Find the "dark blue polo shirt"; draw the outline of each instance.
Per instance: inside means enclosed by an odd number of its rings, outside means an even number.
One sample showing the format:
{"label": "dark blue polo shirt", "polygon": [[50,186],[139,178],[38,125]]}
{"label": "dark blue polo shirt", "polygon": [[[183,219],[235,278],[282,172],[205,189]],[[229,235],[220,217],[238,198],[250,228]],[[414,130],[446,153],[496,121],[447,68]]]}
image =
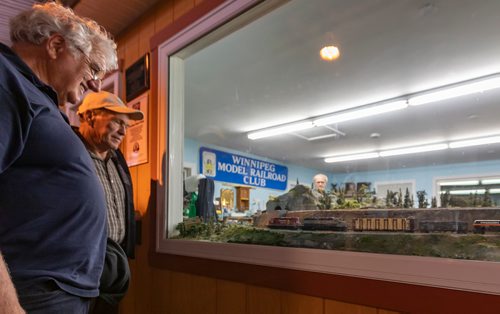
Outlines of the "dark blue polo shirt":
{"label": "dark blue polo shirt", "polygon": [[65,291],[83,297],[97,296],[99,281],[103,266],[106,238],[106,205],[102,187],[95,172],[93,163],[86,149],[69,125],[57,106],[57,96],[53,89],[41,82],[25,63],[5,45],[0,44],[0,251],[4,256],[15,284],[18,288],[34,280],[53,280]]}

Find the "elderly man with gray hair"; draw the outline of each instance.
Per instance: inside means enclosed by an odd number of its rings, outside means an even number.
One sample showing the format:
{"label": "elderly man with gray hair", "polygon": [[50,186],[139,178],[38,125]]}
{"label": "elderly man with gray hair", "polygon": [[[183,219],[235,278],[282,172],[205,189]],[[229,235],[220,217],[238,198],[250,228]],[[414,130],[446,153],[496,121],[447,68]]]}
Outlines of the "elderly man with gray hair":
{"label": "elderly man with gray hair", "polygon": [[328,177],[324,174],[318,173],[320,174],[316,174],[313,178],[313,187],[312,191],[314,196],[315,196],[318,201],[318,209],[331,209],[332,205],[332,201],[331,196],[325,189],[328,181]]}
{"label": "elderly man with gray hair", "polygon": [[4,259],[0,258],[0,313],[21,313],[25,310],[30,313],[88,313],[89,299],[98,295],[99,280],[103,267],[106,239],[106,204],[103,190],[95,171],[93,163],[84,146],[67,122],[67,118],[58,109],[64,102],[77,103],[87,89],[98,91],[103,74],[117,68],[116,44],[104,30],[93,21],[76,16],[73,11],[53,2],[39,4],[13,18],[10,25],[12,48],[0,43],[0,251]]}

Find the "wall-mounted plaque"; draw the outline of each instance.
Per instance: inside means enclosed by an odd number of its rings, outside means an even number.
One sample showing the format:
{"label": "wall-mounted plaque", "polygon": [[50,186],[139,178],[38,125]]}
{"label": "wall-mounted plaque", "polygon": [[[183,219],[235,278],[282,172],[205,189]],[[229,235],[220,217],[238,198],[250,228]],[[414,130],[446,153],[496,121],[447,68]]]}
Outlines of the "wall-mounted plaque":
{"label": "wall-mounted plaque", "polygon": [[139,121],[131,121],[125,138],[124,151],[125,158],[129,167],[135,166],[144,163],[148,162],[148,93],[146,93],[127,103],[127,106],[134,109],[142,111],[144,115],[144,119]]}
{"label": "wall-mounted plaque", "polygon": [[128,102],[135,98],[144,92],[149,89],[150,83],[149,79],[150,71],[150,58],[149,53],[147,53],[133,64],[126,69],[126,101]]}

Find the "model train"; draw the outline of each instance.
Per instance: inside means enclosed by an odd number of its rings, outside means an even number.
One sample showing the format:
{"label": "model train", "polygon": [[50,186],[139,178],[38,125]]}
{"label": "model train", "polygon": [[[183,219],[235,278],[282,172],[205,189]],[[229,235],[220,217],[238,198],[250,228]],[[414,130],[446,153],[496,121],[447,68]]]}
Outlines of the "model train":
{"label": "model train", "polygon": [[331,217],[304,217],[304,223],[302,229],[307,230],[320,230],[341,231],[347,231],[347,224],[342,220],[337,218]]}
{"label": "model train", "polygon": [[[425,233],[438,232],[467,233],[469,230],[469,223],[462,221],[419,221],[417,226],[415,218],[403,218],[371,217],[369,218],[354,218],[352,221],[352,230],[357,232],[368,231],[393,232],[421,232]],[[302,224],[299,217],[280,217],[278,218],[272,218],[269,222],[268,227],[274,229],[281,229],[296,230],[300,229],[314,231],[348,231],[346,222],[338,218],[330,217],[305,217]],[[472,229],[473,233],[500,232],[500,220],[475,220]]]}
{"label": "model train", "polygon": [[304,223],[301,225],[299,217],[282,217],[278,218],[272,218],[269,222],[268,227],[274,229],[280,229],[297,230],[295,229],[312,230],[347,231],[347,225],[344,221],[337,218],[331,217],[308,217],[304,218]]}
{"label": "model train", "polygon": [[468,223],[461,221],[420,221],[418,231],[427,233],[432,232],[446,232],[463,233],[467,233],[468,229]]}
{"label": "model train", "polygon": [[475,220],[473,224],[473,232],[475,233],[479,233],[483,234],[488,231],[499,232],[500,230],[500,220]]}
{"label": "model train", "polygon": [[353,231],[384,231],[407,232],[414,232],[414,219],[410,218],[353,218]]}
{"label": "model train", "polygon": [[276,218],[272,218],[269,222],[268,227],[272,229],[283,229],[294,230],[298,229],[302,227],[299,217],[280,217]]}

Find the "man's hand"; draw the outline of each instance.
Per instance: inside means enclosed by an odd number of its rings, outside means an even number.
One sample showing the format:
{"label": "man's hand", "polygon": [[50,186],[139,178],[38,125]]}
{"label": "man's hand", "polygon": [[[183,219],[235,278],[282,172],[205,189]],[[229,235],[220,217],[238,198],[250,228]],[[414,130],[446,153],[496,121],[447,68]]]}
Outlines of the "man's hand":
{"label": "man's hand", "polygon": [[4,261],[0,252],[0,314],[25,314],[25,312],[22,308],[18,300],[15,289],[8,272],[7,266]]}

